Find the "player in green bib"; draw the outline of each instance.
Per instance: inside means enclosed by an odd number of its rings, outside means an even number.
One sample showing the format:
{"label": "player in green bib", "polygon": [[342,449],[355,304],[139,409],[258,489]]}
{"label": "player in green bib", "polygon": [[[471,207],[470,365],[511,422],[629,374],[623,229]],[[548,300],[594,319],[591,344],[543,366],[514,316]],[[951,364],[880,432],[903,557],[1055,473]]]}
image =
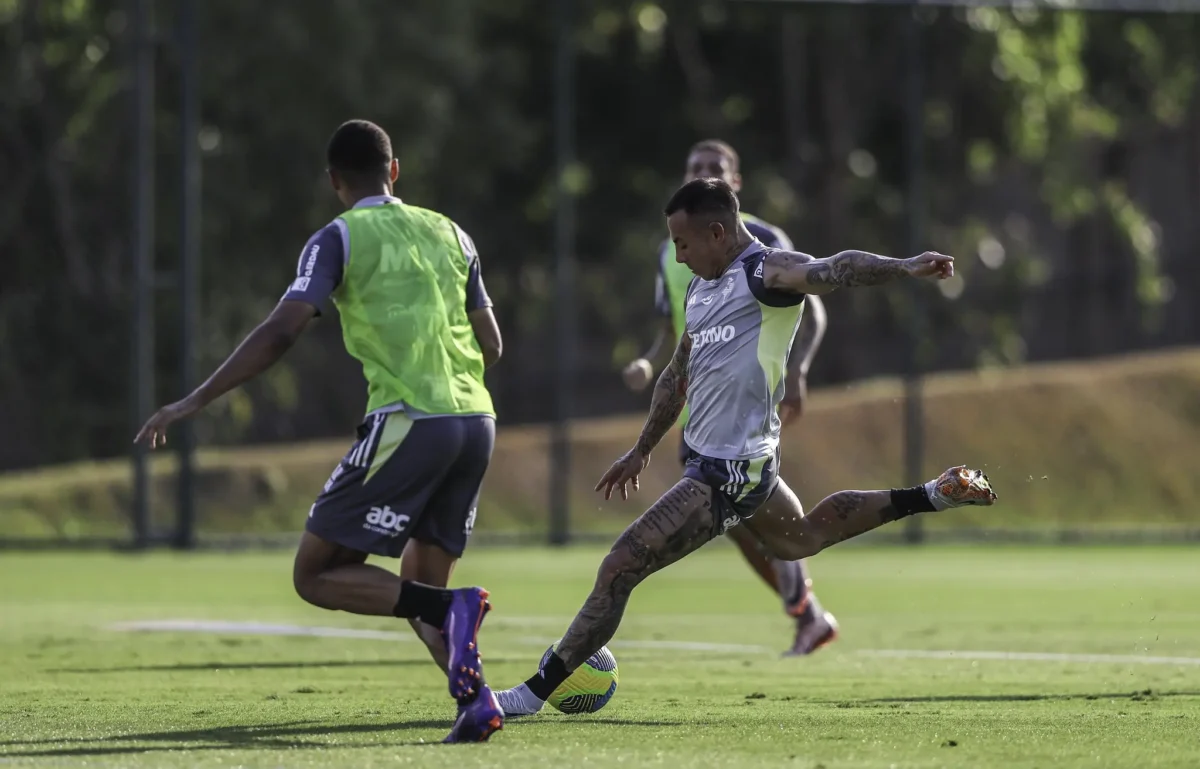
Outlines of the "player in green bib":
{"label": "player in green bib", "polygon": [[[270,316],[254,330],[210,378],[187,397],[156,412],[136,437],[154,447],[164,444],[167,425],[191,415],[277,362],[330,301],[338,309],[346,350],[361,363],[368,386],[368,412],[349,451],[336,466],[310,511],[294,563],[294,588],[305,601],[330,610],[407,619],[447,675],[460,712],[447,741],[484,741],[503,724],[503,713],[483,679],[476,631],[490,607],[483,588],[447,589],[449,576],[473,529],[480,486],[492,454],[495,432],[493,403],[484,381],[484,370],[501,356],[501,338],[483,282],[474,242],[456,223],[440,213],[405,204],[392,193],[399,171],[387,133],[372,123],[355,119],[340,126],[329,142],[327,162],[331,184],[347,210],[311,237],[300,254],[295,278]],[[370,555],[402,558],[399,575],[366,562]]]}
{"label": "player in green bib", "polygon": [[[795,620],[795,634],[788,655],[810,654],[835,639],[838,629],[836,619],[822,608],[814,593],[803,561],[785,561],[772,557],[747,529],[734,527],[726,535],[734,540],[749,565],[780,597],[784,611]],[[630,389],[640,391],[654,381],[656,363],[675,348],[678,331],[685,328],[686,294],[695,274],[676,259],[675,246],[668,238],[659,248],[656,287],[656,309],[663,321],[651,349],[642,357],[630,363],[622,373]],[[779,416],[784,427],[795,421],[802,412],[807,390],[806,375],[825,331],[826,313],[819,296],[807,297],[803,318],[795,339],[788,365],[785,395],[779,406]],[[721,178],[736,191],[741,189],[738,153],[723,140],[704,140],[691,147],[686,163],[684,182],[702,178]],[[741,218],[750,234],[768,248],[792,250],[793,246],[786,234],[777,227],[743,212]],[[677,425],[681,432],[680,463],[685,462],[690,450],[682,438],[682,430],[690,415],[686,405]]]}

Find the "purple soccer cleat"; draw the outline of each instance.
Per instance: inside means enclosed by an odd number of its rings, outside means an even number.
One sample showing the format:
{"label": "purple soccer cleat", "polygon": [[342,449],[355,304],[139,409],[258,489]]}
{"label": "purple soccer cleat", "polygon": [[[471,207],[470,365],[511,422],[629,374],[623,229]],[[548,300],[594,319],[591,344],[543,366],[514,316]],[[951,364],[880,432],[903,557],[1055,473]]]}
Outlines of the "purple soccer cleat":
{"label": "purple soccer cleat", "polygon": [[503,728],[504,714],[494,694],[486,684],[480,684],[478,696],[468,704],[459,706],[458,716],[450,733],[442,743],[486,742],[492,734]]}
{"label": "purple soccer cleat", "polygon": [[455,589],[442,631],[449,657],[448,674],[450,695],[462,706],[469,705],[483,689],[483,673],[477,638],[478,631],[486,614],[491,608],[486,590],[478,587]]}

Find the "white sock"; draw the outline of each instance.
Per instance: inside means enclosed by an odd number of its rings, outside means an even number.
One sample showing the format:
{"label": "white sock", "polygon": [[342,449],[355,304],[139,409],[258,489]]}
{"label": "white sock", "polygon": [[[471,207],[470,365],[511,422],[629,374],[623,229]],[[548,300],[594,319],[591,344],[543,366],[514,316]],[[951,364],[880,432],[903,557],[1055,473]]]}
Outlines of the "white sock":
{"label": "white sock", "polygon": [[942,511],[948,509],[953,506],[940,493],[937,488],[937,484],[938,478],[925,483],[924,487],[926,494],[936,511]]}
{"label": "white sock", "polygon": [[546,703],[537,697],[523,682],[512,689],[494,692],[506,716],[510,717],[514,716],[531,715],[539,712]]}

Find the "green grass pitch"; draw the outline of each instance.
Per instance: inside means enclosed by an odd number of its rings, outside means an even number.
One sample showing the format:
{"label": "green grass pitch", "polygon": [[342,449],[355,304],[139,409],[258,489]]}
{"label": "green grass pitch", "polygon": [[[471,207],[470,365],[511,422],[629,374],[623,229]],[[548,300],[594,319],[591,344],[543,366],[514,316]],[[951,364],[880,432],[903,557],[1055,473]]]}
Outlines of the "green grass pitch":
{"label": "green grass pitch", "polygon": [[[770,593],[744,568],[732,547],[719,543],[653,577],[636,591],[613,648],[620,665],[621,687],[608,707],[591,717],[550,713],[511,722],[486,745],[438,745],[451,723],[452,706],[440,676],[401,622],[329,613],[306,606],[291,592],[289,554],[3,555],[0,566],[0,766],[109,767],[780,767],[846,769],[853,767],[1200,767],[1200,553],[1189,548],[837,547],[810,563],[819,596],[842,623],[842,639],[808,659],[779,659],[790,629]],[[504,687],[529,676],[546,645],[560,635],[589,588],[602,549],[512,550],[479,548],[469,553],[455,581],[488,586],[495,602],[480,639],[489,680]],[[401,639],[121,631],[114,624],[154,620],[249,622],[403,632]]]}

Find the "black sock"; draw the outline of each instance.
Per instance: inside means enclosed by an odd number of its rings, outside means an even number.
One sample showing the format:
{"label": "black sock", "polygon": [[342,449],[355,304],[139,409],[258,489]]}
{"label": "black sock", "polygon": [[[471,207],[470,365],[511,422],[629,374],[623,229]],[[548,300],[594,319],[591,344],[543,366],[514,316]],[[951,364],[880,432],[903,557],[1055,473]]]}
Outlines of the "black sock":
{"label": "black sock", "polygon": [[538,699],[545,701],[554,691],[564,681],[570,676],[562,659],[555,653],[551,653],[549,657],[536,675],[527,680],[525,684]]}
{"label": "black sock", "polygon": [[890,509],[884,509],[889,521],[893,521],[918,513],[935,511],[935,507],[930,500],[923,485],[910,488],[890,490],[891,504]]}
{"label": "black sock", "polygon": [[452,591],[427,585],[406,579],[402,584],[400,594],[393,610],[395,616],[401,618],[415,618],[426,624],[439,628],[443,626],[452,597]]}

